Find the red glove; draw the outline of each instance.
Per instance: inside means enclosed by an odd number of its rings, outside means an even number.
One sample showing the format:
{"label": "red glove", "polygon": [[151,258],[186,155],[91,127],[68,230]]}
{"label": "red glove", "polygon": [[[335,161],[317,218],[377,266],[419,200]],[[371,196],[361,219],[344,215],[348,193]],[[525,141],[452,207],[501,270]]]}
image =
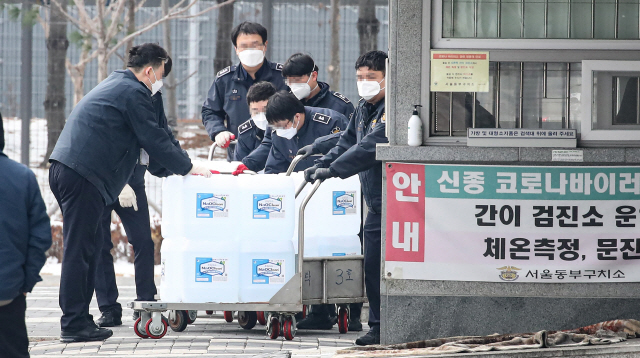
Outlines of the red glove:
{"label": "red glove", "polygon": [[247,166],[243,164],[240,164],[234,172],[231,173],[235,176],[236,176],[240,174],[244,173],[245,170],[249,170]]}

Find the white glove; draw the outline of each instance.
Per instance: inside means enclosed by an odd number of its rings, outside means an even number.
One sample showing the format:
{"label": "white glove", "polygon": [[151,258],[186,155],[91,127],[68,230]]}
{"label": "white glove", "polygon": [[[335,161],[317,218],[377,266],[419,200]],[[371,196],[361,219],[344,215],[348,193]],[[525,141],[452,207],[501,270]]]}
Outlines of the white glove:
{"label": "white glove", "polygon": [[197,175],[201,175],[207,178],[211,177],[212,174],[208,166],[203,163],[199,161],[192,161],[192,168],[189,172],[188,174]]}
{"label": "white glove", "polygon": [[126,184],[118,198],[119,198],[119,202],[122,208],[131,207],[133,207],[135,211],[138,211],[137,201],[136,196],[134,190],[129,186],[131,185]]}
{"label": "white glove", "polygon": [[228,131],[224,131],[219,133],[215,136],[215,141],[219,148],[227,148],[232,138],[232,137],[236,137],[230,132]]}

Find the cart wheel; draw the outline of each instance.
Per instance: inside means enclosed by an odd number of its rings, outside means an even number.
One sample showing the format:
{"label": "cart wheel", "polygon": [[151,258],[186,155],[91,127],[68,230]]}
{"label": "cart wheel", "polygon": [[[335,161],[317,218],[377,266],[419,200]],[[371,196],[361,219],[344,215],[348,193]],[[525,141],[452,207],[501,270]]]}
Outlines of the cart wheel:
{"label": "cart wheel", "polygon": [[145,339],[149,338],[149,337],[146,333],[146,329],[144,326],[141,322],[141,317],[138,317],[134,324],[134,328],[133,326],[134,331],[138,337]]}
{"label": "cart wheel", "polygon": [[187,314],[187,322],[188,324],[192,324],[196,321],[197,317],[197,310],[189,310],[184,312],[188,313]]}
{"label": "cart wheel", "polygon": [[206,310],[205,313],[208,315],[213,315],[214,311],[210,310]]}
{"label": "cart wheel", "polygon": [[266,325],[265,311],[258,311],[257,313],[256,311],[257,317],[257,322],[261,325]]}
{"label": "cart wheel", "polygon": [[244,329],[249,330],[255,327],[257,320],[257,316],[256,312],[252,311],[239,311],[237,317],[239,325]]}
{"label": "cart wheel", "polygon": [[[181,332],[185,330],[187,326],[188,322],[188,316],[187,311],[180,310],[176,310],[173,315],[170,315],[169,323],[169,327],[175,332]],[[170,318],[173,317],[173,319]]]}
{"label": "cart wheel", "polygon": [[276,339],[280,334],[280,323],[278,319],[279,318],[273,317],[271,320],[270,325],[267,332],[270,338],[272,339]]}
{"label": "cart wheel", "polygon": [[155,339],[159,339],[163,337],[167,333],[168,327],[168,322],[166,318],[162,315],[161,324],[159,325],[154,325],[152,319],[148,320],[145,327],[147,335],[151,338]]}
{"label": "cart wheel", "polygon": [[339,332],[342,333],[347,333],[348,331],[348,312],[346,308],[345,307],[341,307],[339,308],[338,319],[338,324]]}
{"label": "cart wheel", "polygon": [[233,322],[233,312],[231,311],[224,311],[224,318],[226,322]]}
{"label": "cart wheel", "polygon": [[293,324],[292,319],[288,318],[284,321],[283,326],[283,336],[284,336],[286,340],[293,340],[295,334],[293,330]]}

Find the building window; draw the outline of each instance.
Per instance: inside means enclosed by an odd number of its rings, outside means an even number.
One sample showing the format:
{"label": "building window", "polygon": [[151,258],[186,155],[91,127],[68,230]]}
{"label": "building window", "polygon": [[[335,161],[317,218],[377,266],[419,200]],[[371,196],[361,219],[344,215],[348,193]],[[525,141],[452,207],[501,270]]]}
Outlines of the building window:
{"label": "building window", "polygon": [[505,62],[490,62],[490,92],[433,92],[431,100],[432,118],[430,132],[431,136],[466,136],[466,128],[523,128],[560,129],[580,127],[581,72],[581,63],[571,63]]}
{"label": "building window", "polygon": [[640,142],[640,81],[640,61],[583,61],[583,69],[582,80],[585,85],[582,92],[583,100],[582,108],[583,116],[581,127],[582,132],[581,137],[583,141],[610,141],[614,142],[627,141]]}
{"label": "building window", "polygon": [[522,39],[639,39],[640,4],[636,0],[467,0],[442,0],[442,38]]}

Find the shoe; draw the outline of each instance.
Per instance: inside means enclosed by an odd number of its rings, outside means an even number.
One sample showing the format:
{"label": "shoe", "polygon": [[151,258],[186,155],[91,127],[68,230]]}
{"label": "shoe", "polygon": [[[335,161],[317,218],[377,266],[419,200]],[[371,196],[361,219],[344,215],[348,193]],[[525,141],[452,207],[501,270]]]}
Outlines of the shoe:
{"label": "shoe", "polygon": [[308,317],[304,319],[297,323],[297,328],[300,329],[325,330],[331,330],[334,324],[331,319],[327,314],[322,316],[311,313]]}
{"label": "shoe", "polygon": [[89,325],[89,326],[79,331],[75,331],[71,332],[62,330],[60,341],[63,343],[79,342],[98,341],[105,340],[113,335],[112,330],[104,328],[99,328]]}
{"label": "shoe", "polygon": [[367,334],[363,336],[358,338],[355,342],[356,345],[364,346],[371,345],[375,345],[380,344],[380,332],[379,327],[380,326],[376,325],[371,327],[370,331]]}
{"label": "shoe", "polygon": [[348,326],[348,331],[352,332],[357,332],[362,331],[363,328],[360,319],[360,317],[353,317],[349,319]]}
{"label": "shoe", "polygon": [[110,311],[104,311],[101,316],[96,322],[96,323],[98,327],[113,327],[117,326],[122,325],[121,314],[119,316],[116,312]]}

